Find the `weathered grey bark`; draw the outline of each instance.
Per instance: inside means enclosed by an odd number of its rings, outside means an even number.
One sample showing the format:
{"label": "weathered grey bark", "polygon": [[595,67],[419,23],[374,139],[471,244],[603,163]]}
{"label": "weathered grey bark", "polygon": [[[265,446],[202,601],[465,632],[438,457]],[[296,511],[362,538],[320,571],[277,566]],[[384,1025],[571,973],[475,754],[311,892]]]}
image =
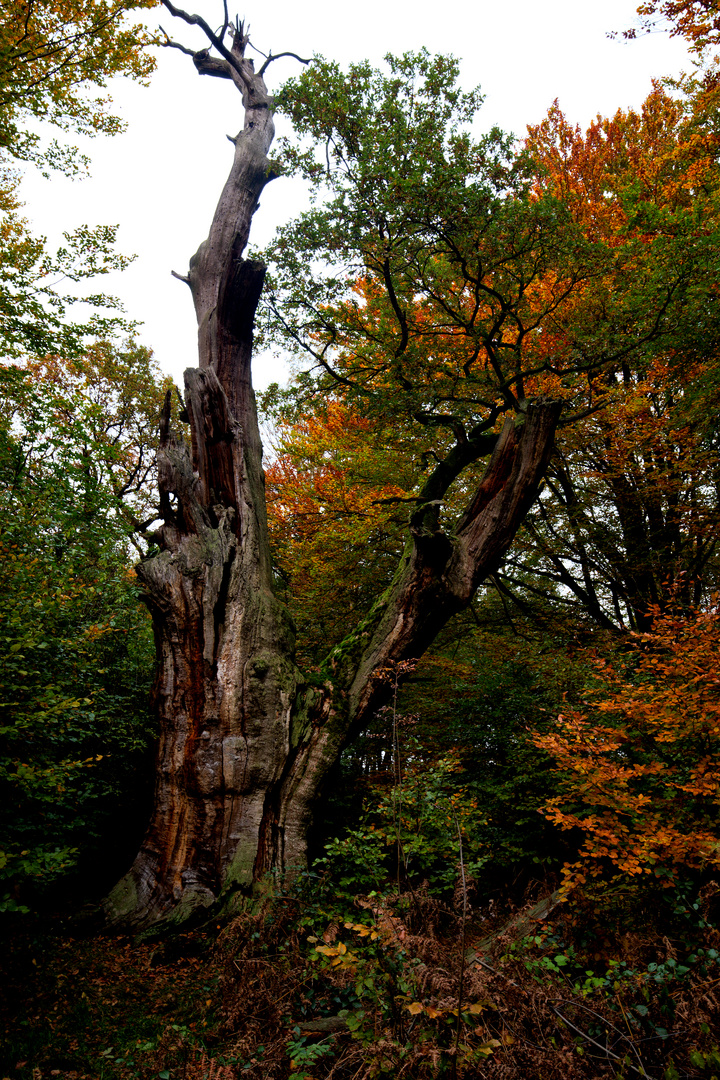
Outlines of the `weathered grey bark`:
{"label": "weathered grey bark", "polygon": [[185,372],[186,408],[192,432],[192,448],[169,429],[169,399],[162,422],[159,478],[163,524],[159,534],[160,552],[136,568],[153,617],[158,655],[155,702],[161,729],[154,814],[134,866],[106,901],[109,918],[140,926],[211,901],[231,885],[249,889],[268,875],[302,865],[312,810],[327,773],[348,740],[366,724],[384,696],[383,668],[420,655],[451,616],[468,604],[481,580],[496,568],[534,497],[551,451],[559,410],[558,403],[531,404],[522,424],[507,421],[471,506],[452,536],[441,531],[434,506],[419,507],[395,580],[364,621],[328,659],[325,686],[308,689],[294,663],[294,630],[273,590],[267,533],[262,455],[250,369],[253,321],[263,282],[264,266],[242,258],[261,191],[275,173],[268,154],[273,135],[272,107],[261,75],[244,56],[247,40],[240,32],[220,59],[194,54],[199,72],[232,79],[244,98],[245,124],[235,142],[234,162],[206,240],[192,259],[188,277],[199,325],[199,368]]}

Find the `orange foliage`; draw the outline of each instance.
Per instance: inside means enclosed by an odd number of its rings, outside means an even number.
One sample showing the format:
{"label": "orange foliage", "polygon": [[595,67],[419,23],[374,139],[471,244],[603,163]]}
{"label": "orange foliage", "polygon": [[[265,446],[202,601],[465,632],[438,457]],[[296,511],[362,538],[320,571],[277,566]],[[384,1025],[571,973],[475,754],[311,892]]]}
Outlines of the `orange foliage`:
{"label": "orange foliage", "polygon": [[324,408],[284,426],[276,457],[266,470],[268,518],[277,571],[287,587],[286,599],[307,643],[311,658],[314,643],[325,649],[345,635],[348,618],[363,612],[388,580],[402,546],[398,525],[403,523],[405,512],[395,521],[411,481],[402,453],[384,444],[370,420],[338,402],[329,401]]}
{"label": "orange foliage", "polygon": [[[569,124],[556,101],[541,124],[529,127],[526,143],[539,165],[538,187],[549,190],[566,204],[589,236],[619,245],[627,237],[627,227],[643,230],[631,221],[623,195],[631,188],[635,199],[669,211],[700,204],[717,186],[717,159],[720,137],[713,119],[717,111],[718,90],[709,86],[695,92],[687,99],[673,96],[657,82],[640,110],[618,110],[612,119],[598,116],[585,133]],[[656,219],[651,228],[657,228],[662,219]]]}
{"label": "orange foliage", "polygon": [[[641,26],[645,32],[652,32],[660,19],[669,23],[670,36],[680,36],[686,39],[693,51],[699,52],[709,46],[717,45],[720,38],[720,6],[717,0],[646,0],[636,9],[641,18]],[[636,38],[637,32],[634,28],[624,32],[623,36],[627,38]]]}
{"label": "orange foliage", "polygon": [[612,662],[594,661],[602,685],[591,711],[569,710],[558,718],[554,733],[534,736],[534,743],[554,757],[563,776],[564,793],[548,801],[541,811],[563,829],[577,828],[585,835],[577,863],[565,867],[566,888],[601,874],[608,863],[623,875],[660,874],[671,880],[677,867],[720,864],[720,832],[717,824],[720,801],[720,611],[717,607],[689,618],[676,614],[657,615],[651,632],[632,635],[632,669],[626,670],[618,655]]}

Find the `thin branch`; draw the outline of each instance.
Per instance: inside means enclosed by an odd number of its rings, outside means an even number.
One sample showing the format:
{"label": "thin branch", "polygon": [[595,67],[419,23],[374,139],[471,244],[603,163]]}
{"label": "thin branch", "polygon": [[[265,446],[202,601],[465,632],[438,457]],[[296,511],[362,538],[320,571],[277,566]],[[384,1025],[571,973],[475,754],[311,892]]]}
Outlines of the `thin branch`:
{"label": "thin branch", "polygon": [[27,7],[27,12],[24,27],[24,32],[22,40],[24,40],[28,36],[29,28],[29,24],[33,11],[33,4],[32,0],[29,0]]}
{"label": "thin branch", "polygon": [[285,57],[290,57],[295,59],[303,65],[307,65],[312,62],[312,58],[306,59],[291,51],[285,51],[275,55],[270,52],[267,56],[265,62],[261,67],[258,73],[259,76],[262,77],[270,64],[276,60]]}
{"label": "thin branch", "polygon": [[420,410],[413,414],[413,418],[425,426],[432,427],[436,427],[441,426],[448,427],[452,430],[458,445],[466,445],[468,441],[467,433],[464,425],[460,419],[452,414],[444,414],[430,413]]}
{"label": "thin branch", "polygon": [[605,409],[610,398],[602,398],[594,404],[589,405],[584,409],[570,415],[563,420],[558,424],[558,428],[563,428],[569,426],[594,414]]}
{"label": "thin branch", "polygon": [[[598,1042],[587,1033],[574,1024],[562,1013],[554,1005],[550,1004],[550,1007],[557,1017],[579,1036],[597,1048],[605,1056],[611,1058],[616,1061],[622,1061],[624,1066],[643,1078],[648,1076],[644,1068],[640,1070],[613,1052],[607,1047]],[[630,1041],[623,1034],[624,1041]],[[608,1023],[603,1017],[603,1021],[606,1025]],[[638,1057],[637,1052],[633,1046],[634,1051]]]}
{"label": "thin branch", "polygon": [[508,623],[514,635],[521,638],[526,641],[531,640],[518,631],[516,627],[506,601],[505,593],[509,593],[512,599],[512,595],[509,590],[505,589],[500,580],[497,573],[489,575],[489,580],[494,586],[496,593],[499,597]]}
{"label": "thin branch", "polygon": [[[420,495],[414,496],[402,497],[398,496],[388,497],[376,500],[372,500],[371,505],[395,505],[411,503],[427,502]],[[441,500],[433,500],[437,502]]]}
{"label": "thin branch", "polygon": [[290,337],[321,366],[325,369],[332,378],[342,384],[356,389],[356,384],[351,380],[341,375],[333,369],[325,358],[325,354],[334,342],[334,338],[328,341],[320,352],[312,348],[288,322],[281,313],[275,297],[271,295],[268,300],[269,305],[273,313]]}
{"label": "thin branch", "polygon": [[163,47],[168,47],[176,49],[194,58],[196,54],[196,50],[190,49],[178,42],[171,39],[166,30],[161,26],[159,26],[159,30],[164,34],[166,39],[163,43]]}

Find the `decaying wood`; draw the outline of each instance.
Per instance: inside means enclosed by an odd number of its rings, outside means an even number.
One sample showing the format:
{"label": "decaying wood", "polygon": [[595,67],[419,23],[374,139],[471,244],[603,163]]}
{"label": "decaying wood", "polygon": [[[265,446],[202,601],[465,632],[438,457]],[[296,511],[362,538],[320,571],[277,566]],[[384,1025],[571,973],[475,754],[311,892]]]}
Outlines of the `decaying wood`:
{"label": "decaying wood", "polygon": [[330,1016],[316,1019],[316,1020],[299,1022],[295,1025],[303,1034],[332,1034],[348,1030],[347,1019],[341,1016]]}
{"label": "decaying wood", "polygon": [[466,959],[469,965],[478,964],[487,966],[487,958],[491,959],[501,949],[505,950],[509,939],[516,940],[524,938],[537,931],[537,924],[545,921],[561,902],[560,890],[556,890],[548,896],[544,897],[528,909],[522,909],[495,931],[478,941],[466,954]]}
{"label": "decaying wood", "polygon": [[179,919],[236,887],[245,891],[260,886],[267,875],[291,872],[304,863],[307,830],[325,778],[346,743],[366,725],[388,690],[381,673],[389,664],[420,656],[449,618],[468,604],[483,577],[495,570],[535,495],[551,451],[560,405],[554,402],[530,404],[523,424],[508,420],[466,515],[453,533],[444,532],[432,507],[415,512],[408,545],[392,584],[364,621],[328,659],[326,685],[308,689],[294,662],[294,627],[274,594],[267,533],[262,451],[251,379],[252,327],[265,273],[264,265],[243,258],[260,193],[278,172],[268,155],[273,136],[272,102],[262,76],[244,54],[249,40],[240,25],[229,48],[204,22],[163,1],[172,13],[203,28],[220,57],[191,52],[198,72],[231,80],[243,97],[244,127],[234,140],[234,160],[206,240],[191,260],[187,276],[198,321],[199,368],[185,371],[185,407],[191,430],[191,445],[170,427],[170,399],[162,419],[158,474],[163,524],[158,534],[159,551],[136,567],[154,623],[158,664],[153,698],[161,730],[154,809],[148,832],[133,866],[106,901],[109,919],[143,927],[173,912]]}

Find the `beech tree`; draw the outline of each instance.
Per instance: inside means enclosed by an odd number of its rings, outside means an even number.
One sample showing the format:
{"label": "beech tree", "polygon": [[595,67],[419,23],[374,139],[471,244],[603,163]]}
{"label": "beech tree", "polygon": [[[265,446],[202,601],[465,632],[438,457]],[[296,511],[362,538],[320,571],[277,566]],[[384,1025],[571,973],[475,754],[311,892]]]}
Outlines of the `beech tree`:
{"label": "beech tree", "polygon": [[[601,371],[594,377],[596,401],[604,405],[583,425],[565,433],[546,476],[545,498],[535,506],[506,564],[500,587],[522,607],[538,597],[568,611],[584,612],[606,629],[651,629],[655,610],[676,610],[705,602],[715,588],[718,527],[717,426],[713,400],[717,375],[717,322],[714,299],[718,217],[717,88],[700,83],[687,84],[681,97],[655,86],[640,110],[618,111],[613,118],[597,118],[585,133],[569,124],[555,104],[542,124],[530,129],[529,145],[544,170],[544,183],[555,189],[587,234],[638,240],[655,255],[646,262],[651,276],[637,275],[636,304],[651,312],[652,273],[658,268],[663,291],[670,282],[664,267],[673,262],[688,275],[683,304],[666,310],[666,332],[625,358],[617,371]],[[628,281],[624,292],[631,299],[636,285]]]}
{"label": "beech tree", "polygon": [[608,659],[593,657],[597,682],[588,694],[588,710],[566,709],[549,732],[532,740],[553,757],[560,775],[559,794],[550,798],[541,811],[563,829],[579,829],[583,839],[578,861],[564,869],[566,889],[604,873],[634,876],[655,874],[673,881],[678,867],[718,866],[717,809],[720,774],[718,767],[718,610],[714,603],[705,611],[679,617],[656,609],[651,633],[633,633],[621,662],[616,654]]}
{"label": "beech tree", "polygon": [[[22,212],[19,185],[23,167],[38,167],[46,176],[57,171],[76,177],[88,172],[89,158],[67,140],[44,141],[37,120],[66,136],[111,135],[123,130],[122,120],[112,112],[112,99],[102,93],[111,77],[121,76],[145,83],[154,68],[154,58],[148,50],[154,39],[132,16],[154,5],[158,0],[121,0],[115,4],[99,0],[5,0],[0,25],[0,255],[0,345],[4,359],[24,360],[28,354],[43,357],[50,353],[82,357],[90,339],[109,338],[133,327],[119,315],[117,299],[95,292],[83,296],[66,283],[78,283],[126,266],[131,260],[115,251],[117,226],[82,226],[65,235],[59,250],[51,252],[44,237],[33,236]],[[69,316],[76,305],[87,305],[83,319],[73,321]]]}
{"label": "beech tree", "polygon": [[[121,349],[105,343],[93,346],[82,359],[69,361],[54,357],[25,365],[0,364],[0,719],[0,912],[28,909],[44,886],[78,868],[90,853],[95,873],[102,876],[104,857],[123,843],[123,830],[143,828],[143,792],[150,774],[145,765],[153,734],[147,722],[147,690],[154,659],[149,619],[137,601],[138,585],[128,567],[132,526],[152,513],[157,417],[165,393],[149,351],[130,343]],[[138,805],[128,815],[128,796]],[[132,855],[130,837],[125,856]]]}
{"label": "beech tree", "polygon": [[[185,371],[185,409],[190,438],[171,424],[169,396],[162,416],[159,466],[161,523],[153,552],[136,568],[154,621],[159,664],[154,694],[161,731],[154,812],[143,845],[131,869],[107,900],[109,918],[141,926],[206,905],[235,888],[247,892],[304,865],[308,829],[326,777],[344,747],[367,726],[389,691],[388,670],[421,655],[449,619],[468,605],[481,581],[497,568],[538,491],[563,409],[565,423],[588,410],[587,374],[614,365],[663,329],[667,290],[659,311],[626,304],[620,284],[640,252],[588,238],[553,192],[538,192],[529,159],[497,130],[476,141],[468,134],[481,98],[457,89],[458,63],[423,53],[388,59],[389,75],[358,64],[347,74],[318,59],[274,101],[264,81],[273,55],[254,68],[245,26],[225,21],[220,31],[164,0],[170,13],[203,31],[208,47],[197,50],[166,40],[191,56],[198,73],[228,80],[241,95],[245,123],[234,141],[233,163],[206,240],[191,260],[187,277],[198,320],[199,368]],[[273,265],[260,321],[264,337],[310,361],[293,392],[298,409],[321,398],[341,400],[371,419],[379,432],[395,424],[415,446],[416,481],[412,493],[388,496],[409,509],[405,545],[390,583],[316,669],[303,673],[295,663],[295,627],[276,590],[268,542],[262,452],[251,374],[254,323],[266,275],[265,262],[246,256],[251,220],[266,184],[293,168],[315,186],[317,205],[282,232],[267,257]],[[283,164],[270,157],[276,104],[292,117],[299,142],[283,147]],[[682,276],[669,289],[673,303],[682,301]]]}

